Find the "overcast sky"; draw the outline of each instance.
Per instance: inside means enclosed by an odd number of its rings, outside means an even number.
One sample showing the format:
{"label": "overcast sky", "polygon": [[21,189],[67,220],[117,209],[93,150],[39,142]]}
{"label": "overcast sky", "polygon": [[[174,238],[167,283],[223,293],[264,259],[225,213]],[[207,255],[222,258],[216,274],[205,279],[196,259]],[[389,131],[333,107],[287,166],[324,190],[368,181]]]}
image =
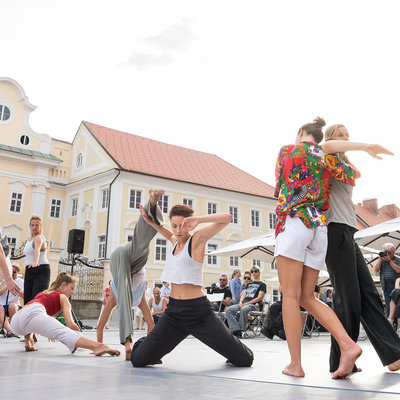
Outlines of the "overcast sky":
{"label": "overcast sky", "polygon": [[215,154],[273,186],[275,162],[280,146],[294,142],[298,127],[318,116],[324,117],[327,124],[342,123],[348,127],[352,140],[383,144],[397,154],[380,162],[365,154],[349,153],[349,157],[363,173],[354,192],[354,202],[377,196],[379,204],[400,203],[399,164],[399,119],[400,67],[399,47],[400,41],[400,2],[396,0],[209,0],[115,0],[111,1],[97,0],[1,0],[1,31],[0,76],[10,77],[22,85],[29,99],[37,108],[31,115],[30,123],[34,131],[71,142],[82,120],[169,143]]}

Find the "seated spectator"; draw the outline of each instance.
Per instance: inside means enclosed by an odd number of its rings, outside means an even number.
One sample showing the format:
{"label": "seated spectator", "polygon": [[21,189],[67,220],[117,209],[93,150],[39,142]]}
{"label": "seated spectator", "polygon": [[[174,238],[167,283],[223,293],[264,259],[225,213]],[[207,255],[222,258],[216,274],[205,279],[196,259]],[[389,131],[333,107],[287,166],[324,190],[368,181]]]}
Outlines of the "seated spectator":
{"label": "seated spectator", "polygon": [[219,279],[219,286],[213,284],[212,287],[211,292],[212,294],[219,293],[224,293],[224,296],[221,305],[221,301],[212,304],[212,307],[214,311],[224,311],[226,307],[228,307],[229,306],[231,302],[232,294],[229,288],[227,275],[223,274],[222,274]]}
{"label": "seated spectator", "polygon": [[169,302],[169,300],[171,289],[169,285],[169,282],[164,282],[163,280],[163,285],[161,289],[161,297],[162,297],[167,299],[167,302]]}
{"label": "seated spectator", "polygon": [[0,292],[0,322],[3,328],[6,332],[6,337],[19,337],[11,331],[9,322],[13,316],[21,307],[20,302],[21,297],[23,300],[24,292],[23,294],[24,281],[22,278],[18,278],[18,274],[20,270],[18,264],[12,264],[12,278],[20,289],[19,295],[14,295],[6,289],[8,287],[4,287]]}
{"label": "seated spectator", "polygon": [[392,325],[395,321],[397,324],[397,333],[400,337],[400,278],[398,278],[395,282],[395,287],[391,293],[390,296],[390,313],[388,318]]}
{"label": "seated spectator", "polygon": [[[250,270],[246,270],[244,273],[242,285],[241,291],[242,293],[246,286],[246,285],[252,281],[252,278]],[[240,301],[240,298],[239,299]]]}
{"label": "seated spectator", "polygon": [[148,303],[150,311],[151,311],[154,322],[156,324],[163,315],[167,307],[168,302],[166,298],[165,297],[161,297],[161,290],[157,287],[156,286],[153,290],[153,297],[151,297]]}
{"label": "seated spectator", "polygon": [[[241,273],[240,269],[235,269],[232,274],[230,283],[229,285],[232,296],[231,303],[231,305],[238,304],[240,299],[240,295],[242,291],[242,283],[240,279],[241,275]],[[251,280],[251,275],[250,278]]]}
{"label": "seated spectator", "polygon": [[260,303],[262,304],[263,299],[266,292],[266,284],[260,281],[260,269],[258,266],[254,266],[250,269],[255,281],[247,283],[243,292],[242,292],[239,304],[233,305],[227,308],[225,311],[228,324],[230,330],[235,336],[242,337],[248,321],[248,315],[250,311],[255,311],[260,309]]}
{"label": "seated spectator", "polygon": [[326,299],[325,303],[330,307],[332,308],[333,303],[333,299],[332,298],[333,292],[331,288],[328,288],[326,291]]}
{"label": "seated spectator", "polygon": [[262,334],[271,340],[276,334],[280,339],[286,340],[286,337],[284,329],[282,313],[282,293],[279,300],[271,305],[269,308],[266,321],[261,331]]}

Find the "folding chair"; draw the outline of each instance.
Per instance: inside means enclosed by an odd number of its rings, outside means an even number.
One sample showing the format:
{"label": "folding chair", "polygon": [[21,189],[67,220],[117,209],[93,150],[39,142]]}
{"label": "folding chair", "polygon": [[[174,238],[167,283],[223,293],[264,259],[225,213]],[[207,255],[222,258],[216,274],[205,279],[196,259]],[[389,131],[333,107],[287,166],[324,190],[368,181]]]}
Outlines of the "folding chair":
{"label": "folding chair", "polygon": [[[321,335],[320,334],[317,322],[313,315],[306,311],[301,311],[302,318],[304,322],[302,332],[302,337],[310,339],[311,338],[313,333],[315,332],[319,336]],[[310,328],[307,324],[309,318],[311,322],[311,326]]]}
{"label": "folding chair", "polygon": [[211,294],[206,294],[208,301],[209,299],[210,303],[220,303],[218,311],[214,311],[215,314],[224,321],[225,321],[225,312],[222,312],[221,310],[223,303],[222,305],[222,301],[224,298],[224,293],[215,293]]}
{"label": "folding chair", "polygon": [[271,298],[271,295],[265,294],[262,302],[261,311],[249,311],[249,320],[245,329],[244,337],[250,337],[247,332],[251,332],[253,336],[252,337],[260,336],[262,327],[267,314]]}

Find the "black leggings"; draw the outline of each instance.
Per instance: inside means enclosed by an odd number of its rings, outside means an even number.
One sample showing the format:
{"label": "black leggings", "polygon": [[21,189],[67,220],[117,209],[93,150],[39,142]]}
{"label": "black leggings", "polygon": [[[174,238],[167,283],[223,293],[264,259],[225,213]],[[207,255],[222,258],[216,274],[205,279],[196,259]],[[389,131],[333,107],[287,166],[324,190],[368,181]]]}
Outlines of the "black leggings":
{"label": "black leggings", "polygon": [[[329,223],[328,228],[328,246],[326,258],[326,263],[333,287],[333,308],[348,334],[354,341],[358,340],[360,320],[370,341],[378,355],[383,365],[388,365],[400,359],[400,339],[384,315],[382,303],[363,256],[353,237],[355,229],[347,225],[338,223]],[[338,368],[340,360],[340,350],[336,340],[331,336],[330,371],[334,371]]]}
{"label": "black leggings", "polygon": [[170,297],[167,308],[163,316],[158,322],[155,327],[148,336],[136,342],[132,350],[131,359],[133,367],[142,367],[155,363],[171,351],[183,340],[190,334],[229,360],[233,365],[243,367],[250,367],[253,362],[253,355],[252,351],[235,337],[232,334],[222,321],[216,317],[207,298],[203,297],[186,300],[178,300]]}
{"label": "black leggings", "polygon": [[49,288],[50,278],[50,268],[49,264],[42,264],[37,267],[28,268],[28,265],[25,270],[24,285],[24,304],[26,304],[30,301],[39,293]]}

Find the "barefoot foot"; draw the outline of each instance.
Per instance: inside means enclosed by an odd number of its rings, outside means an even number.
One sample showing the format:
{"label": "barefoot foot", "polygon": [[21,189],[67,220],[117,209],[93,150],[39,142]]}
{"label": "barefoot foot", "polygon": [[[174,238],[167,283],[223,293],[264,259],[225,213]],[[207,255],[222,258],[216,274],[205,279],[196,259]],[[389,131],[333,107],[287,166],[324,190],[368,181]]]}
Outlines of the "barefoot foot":
{"label": "barefoot foot", "polygon": [[388,369],[391,371],[398,371],[400,368],[400,359],[396,361],[395,362],[388,365]]}
{"label": "barefoot foot", "polygon": [[101,356],[104,354],[108,354],[112,356],[119,356],[120,354],[120,352],[118,350],[112,349],[109,347],[103,344],[102,344],[92,352],[96,356]]}
{"label": "barefoot foot", "polygon": [[302,365],[296,365],[288,364],[282,371],[283,374],[298,377],[304,377],[305,375],[305,374],[301,366]]}
{"label": "barefoot foot", "polygon": [[333,373],[332,379],[344,379],[353,372],[353,368],[356,361],[360,356],[362,352],[362,348],[355,343],[347,349],[342,351],[339,366],[337,370]]}

